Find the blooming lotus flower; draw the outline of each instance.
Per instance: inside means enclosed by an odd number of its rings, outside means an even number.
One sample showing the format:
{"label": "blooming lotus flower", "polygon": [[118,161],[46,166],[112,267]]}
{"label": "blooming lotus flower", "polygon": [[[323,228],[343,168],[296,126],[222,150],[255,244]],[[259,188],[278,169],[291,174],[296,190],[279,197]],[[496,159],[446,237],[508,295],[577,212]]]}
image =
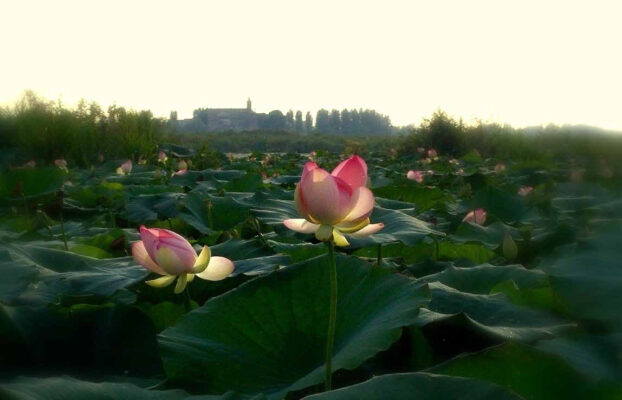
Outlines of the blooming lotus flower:
{"label": "blooming lotus flower", "polygon": [[525,197],[532,192],[534,188],[531,186],[523,186],[519,188],[518,192],[517,192],[519,196]]}
{"label": "blooming lotus flower", "polygon": [[367,166],[364,160],[357,156],[353,156],[342,162],[330,173],[320,168],[313,162],[307,162],[304,167],[300,181],[297,186],[294,193],[296,209],[303,219],[288,219],[284,221],[284,225],[294,231],[304,233],[314,233],[317,239],[323,241],[333,240],[337,246],[345,246],[349,244],[344,235],[348,234],[354,237],[362,237],[375,233],[384,227],[383,223],[371,224],[369,217],[374,207],[374,195],[367,187]]}
{"label": "blooming lotus flower", "polygon": [[495,173],[499,174],[504,171],[505,171],[506,167],[503,163],[497,163],[494,169]]}
{"label": "blooming lotus flower", "polygon": [[54,162],[54,163],[57,167],[66,171],[67,171],[67,163],[65,159],[56,159]]}
{"label": "blooming lotus flower", "polygon": [[184,160],[180,160],[178,163],[178,170],[186,170],[188,169],[188,165]]}
{"label": "blooming lotus flower", "polygon": [[308,158],[310,159],[308,160],[314,161],[315,161],[315,160],[317,156],[317,155],[316,151],[311,151]]}
{"label": "blooming lotus flower", "polygon": [[434,149],[429,149],[427,152],[428,157],[434,159],[436,156],[437,158],[437,151]]}
{"label": "blooming lotus flower", "polygon": [[163,163],[167,161],[167,156],[165,152],[163,151],[159,151],[158,156],[158,162],[162,162]]}
{"label": "blooming lotus flower", "polygon": [[147,228],[141,225],[140,230],[141,241],[132,244],[132,253],[135,261],[149,270],[163,277],[147,281],[145,282],[152,287],[167,287],[177,279],[174,292],[178,294],[184,290],[188,282],[192,281],[195,275],[202,279],[213,281],[221,280],[229,276],[234,269],[234,263],[225,257],[212,256],[209,248],[205,245],[198,256],[191,244],[181,236],[170,230],[154,228]]}
{"label": "blooming lotus flower", "polygon": [[418,183],[422,183],[424,178],[423,174],[421,171],[417,170],[409,170],[407,174],[407,179],[416,181]]}
{"label": "blooming lotus flower", "polygon": [[131,160],[129,158],[127,161],[123,163],[120,167],[117,168],[116,173],[120,175],[128,175],[131,173],[133,165]]}
{"label": "blooming lotus flower", "polygon": [[481,208],[470,211],[470,212],[464,217],[463,222],[469,222],[480,225],[484,225],[486,218],[487,214],[485,210]]}

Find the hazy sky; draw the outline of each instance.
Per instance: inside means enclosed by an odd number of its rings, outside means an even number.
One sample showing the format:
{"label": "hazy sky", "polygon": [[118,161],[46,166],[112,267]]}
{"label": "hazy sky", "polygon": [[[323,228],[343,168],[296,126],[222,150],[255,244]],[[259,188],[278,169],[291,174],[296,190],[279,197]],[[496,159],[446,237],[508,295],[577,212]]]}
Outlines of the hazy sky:
{"label": "hazy sky", "polygon": [[168,116],[170,110],[178,110],[180,118],[189,117],[196,107],[244,107],[247,97],[251,97],[255,111],[266,112],[275,109],[313,111],[322,108],[371,108],[389,115],[395,125],[418,123],[438,108],[468,120],[478,118],[521,126],[548,123],[584,123],[622,131],[622,1],[430,1],[196,1],[50,1],[0,0],[0,104],[13,102],[24,89],[32,89],[46,97],[74,104],[80,97],[107,105],[114,103],[139,109],[151,109],[156,115]]}

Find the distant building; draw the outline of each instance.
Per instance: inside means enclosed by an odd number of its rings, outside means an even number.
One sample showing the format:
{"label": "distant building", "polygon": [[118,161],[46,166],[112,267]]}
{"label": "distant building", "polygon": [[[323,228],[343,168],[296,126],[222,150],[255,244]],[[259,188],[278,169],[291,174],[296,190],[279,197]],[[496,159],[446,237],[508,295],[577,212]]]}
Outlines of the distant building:
{"label": "distant building", "polygon": [[266,114],[260,113],[255,113],[252,109],[252,104],[250,98],[247,101],[246,108],[201,108],[194,110],[192,119],[179,120],[176,127],[182,132],[191,132],[238,131],[252,130],[259,129],[260,121],[264,118]]}

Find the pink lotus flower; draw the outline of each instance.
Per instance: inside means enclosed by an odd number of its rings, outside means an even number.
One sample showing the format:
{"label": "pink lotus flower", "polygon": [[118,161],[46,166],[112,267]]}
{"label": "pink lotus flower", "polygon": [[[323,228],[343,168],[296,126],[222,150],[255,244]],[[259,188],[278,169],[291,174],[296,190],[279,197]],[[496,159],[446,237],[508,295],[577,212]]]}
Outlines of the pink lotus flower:
{"label": "pink lotus flower", "polygon": [[165,152],[163,151],[159,151],[158,156],[158,162],[162,162],[163,163],[167,161],[167,156]]}
{"label": "pink lotus flower", "polygon": [[464,216],[463,222],[468,222],[480,225],[484,225],[486,218],[487,214],[485,210],[481,208],[470,211],[465,217]]}
{"label": "pink lotus flower", "polygon": [[519,196],[525,197],[531,193],[534,189],[532,186],[523,186],[519,188],[518,192],[517,192]]}
{"label": "pink lotus flower", "polygon": [[434,149],[429,149],[427,152],[428,157],[433,159],[433,158],[437,157],[437,151]]}
{"label": "pink lotus flower", "polygon": [[61,158],[62,159],[56,159],[54,162],[55,166],[62,169],[67,170],[67,164],[66,160]]}
{"label": "pink lotus flower", "polygon": [[131,173],[133,166],[132,162],[129,158],[127,161],[123,163],[120,167],[117,168],[116,173],[120,175],[128,175]]}
{"label": "pink lotus flower", "polygon": [[506,167],[503,163],[497,163],[494,169],[495,173],[499,174],[504,171],[505,171]]}
{"label": "pink lotus flower", "polygon": [[374,195],[367,187],[367,166],[364,160],[357,156],[353,156],[342,162],[330,173],[310,161],[305,164],[300,181],[297,186],[294,193],[296,209],[303,219],[288,219],[283,222],[286,227],[297,232],[308,233],[314,233],[317,239],[323,241],[333,240],[337,246],[345,246],[349,244],[344,235],[348,234],[354,237],[363,237],[374,233],[385,227],[382,223],[370,224],[370,218],[374,204]]}
{"label": "pink lotus flower", "polygon": [[316,159],[317,155],[316,151],[311,151],[308,158],[310,159],[308,160],[314,161]]}
{"label": "pink lotus flower", "polygon": [[149,270],[163,277],[146,281],[148,285],[155,287],[167,287],[178,278],[174,293],[181,293],[189,282],[193,280],[195,275],[202,279],[213,281],[221,280],[229,276],[234,269],[234,265],[232,261],[224,257],[212,256],[209,247],[203,246],[202,252],[198,256],[191,244],[181,236],[170,230],[154,228],[147,228],[141,225],[140,230],[141,241],[132,243],[132,253],[135,261]]}
{"label": "pink lotus flower", "polygon": [[423,174],[421,171],[417,170],[409,170],[407,174],[407,179],[416,181],[418,183],[422,183],[424,178]]}

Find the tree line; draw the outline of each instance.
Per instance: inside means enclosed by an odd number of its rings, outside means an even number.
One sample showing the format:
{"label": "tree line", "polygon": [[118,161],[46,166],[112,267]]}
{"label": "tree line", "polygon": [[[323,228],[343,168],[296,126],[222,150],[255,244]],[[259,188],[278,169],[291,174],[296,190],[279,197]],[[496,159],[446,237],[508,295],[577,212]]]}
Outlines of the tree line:
{"label": "tree line", "polygon": [[[310,112],[306,112],[304,119],[302,111],[296,111],[290,110],[285,113],[279,110],[274,110],[261,117],[257,126],[260,130],[304,133],[309,134],[314,133],[350,136],[359,136],[382,135],[391,133],[393,129],[389,117],[370,109],[344,109],[340,111],[336,109],[329,110],[325,109],[320,109],[314,118]],[[208,124],[207,109],[199,108],[194,110],[193,115],[194,124],[188,124],[189,130],[196,132],[200,131],[202,126],[207,128]],[[171,120],[176,120],[176,115],[171,114]]]}

